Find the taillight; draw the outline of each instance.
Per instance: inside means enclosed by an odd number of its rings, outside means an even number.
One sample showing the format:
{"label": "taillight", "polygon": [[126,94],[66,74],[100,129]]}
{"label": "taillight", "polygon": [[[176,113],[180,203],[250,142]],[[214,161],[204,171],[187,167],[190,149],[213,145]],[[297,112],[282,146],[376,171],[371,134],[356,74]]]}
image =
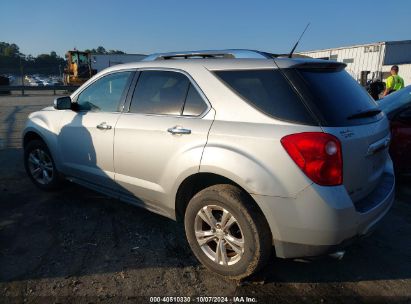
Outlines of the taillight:
{"label": "taillight", "polygon": [[340,141],[334,136],[326,133],[318,132],[306,132],[304,133],[300,133],[288,135],[282,138],[281,142],[286,151],[301,170],[314,182],[320,185],[329,186],[333,186],[342,184],[343,177],[342,162],[342,154]]}

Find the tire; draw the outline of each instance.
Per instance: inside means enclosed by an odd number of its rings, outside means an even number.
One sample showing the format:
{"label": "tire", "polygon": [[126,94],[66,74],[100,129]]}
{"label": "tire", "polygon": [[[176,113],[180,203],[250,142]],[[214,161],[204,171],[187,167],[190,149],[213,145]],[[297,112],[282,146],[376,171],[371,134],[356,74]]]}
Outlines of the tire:
{"label": "tire", "polygon": [[61,183],[60,176],[50,152],[46,144],[41,140],[32,140],[25,146],[24,153],[24,161],[25,169],[28,175],[34,184],[39,188],[46,191],[52,191],[58,189]]}
{"label": "tire", "polygon": [[[271,233],[267,222],[262,213],[249,196],[242,190],[232,185],[215,185],[198,192],[190,201],[186,209],[184,221],[187,239],[193,252],[197,258],[204,266],[220,275],[234,279],[243,279],[255,273],[265,265],[271,257],[272,243]],[[209,218],[210,212],[214,219]],[[223,249],[217,251],[217,247]]]}

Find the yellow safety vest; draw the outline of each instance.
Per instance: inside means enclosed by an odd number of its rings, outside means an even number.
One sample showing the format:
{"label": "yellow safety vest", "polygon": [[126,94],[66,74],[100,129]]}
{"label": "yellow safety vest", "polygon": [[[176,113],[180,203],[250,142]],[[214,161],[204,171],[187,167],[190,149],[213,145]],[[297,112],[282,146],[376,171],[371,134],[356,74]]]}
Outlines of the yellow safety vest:
{"label": "yellow safety vest", "polygon": [[392,91],[397,91],[403,88],[404,88],[404,81],[400,76],[396,75],[392,75],[388,77],[386,81],[386,88]]}

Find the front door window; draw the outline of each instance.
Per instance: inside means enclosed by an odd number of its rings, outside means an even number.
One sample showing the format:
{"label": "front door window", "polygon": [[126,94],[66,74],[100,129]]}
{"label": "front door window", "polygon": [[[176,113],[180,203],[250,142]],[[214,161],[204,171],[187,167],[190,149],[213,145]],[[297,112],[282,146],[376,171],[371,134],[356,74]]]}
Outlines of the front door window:
{"label": "front door window", "polygon": [[78,110],[82,111],[107,112],[117,112],[125,88],[132,72],[128,71],[124,72],[115,73],[102,77],[81,92],[77,99]]}

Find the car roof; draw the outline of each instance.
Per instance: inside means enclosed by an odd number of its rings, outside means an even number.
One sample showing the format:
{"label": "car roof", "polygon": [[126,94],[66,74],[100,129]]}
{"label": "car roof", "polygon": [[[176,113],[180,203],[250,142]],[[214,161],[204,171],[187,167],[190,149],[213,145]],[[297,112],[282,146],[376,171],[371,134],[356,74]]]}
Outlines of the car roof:
{"label": "car roof", "polygon": [[245,59],[241,58],[225,59],[217,59],[213,58],[205,59],[171,59],[165,60],[143,61],[121,64],[110,67],[104,70],[106,72],[126,69],[147,68],[164,68],[188,70],[194,68],[202,67],[211,70],[227,70],[248,69],[281,68],[287,68],[304,65],[326,65],[346,65],[344,64],[325,60],[306,58],[284,58],[265,59]]}

